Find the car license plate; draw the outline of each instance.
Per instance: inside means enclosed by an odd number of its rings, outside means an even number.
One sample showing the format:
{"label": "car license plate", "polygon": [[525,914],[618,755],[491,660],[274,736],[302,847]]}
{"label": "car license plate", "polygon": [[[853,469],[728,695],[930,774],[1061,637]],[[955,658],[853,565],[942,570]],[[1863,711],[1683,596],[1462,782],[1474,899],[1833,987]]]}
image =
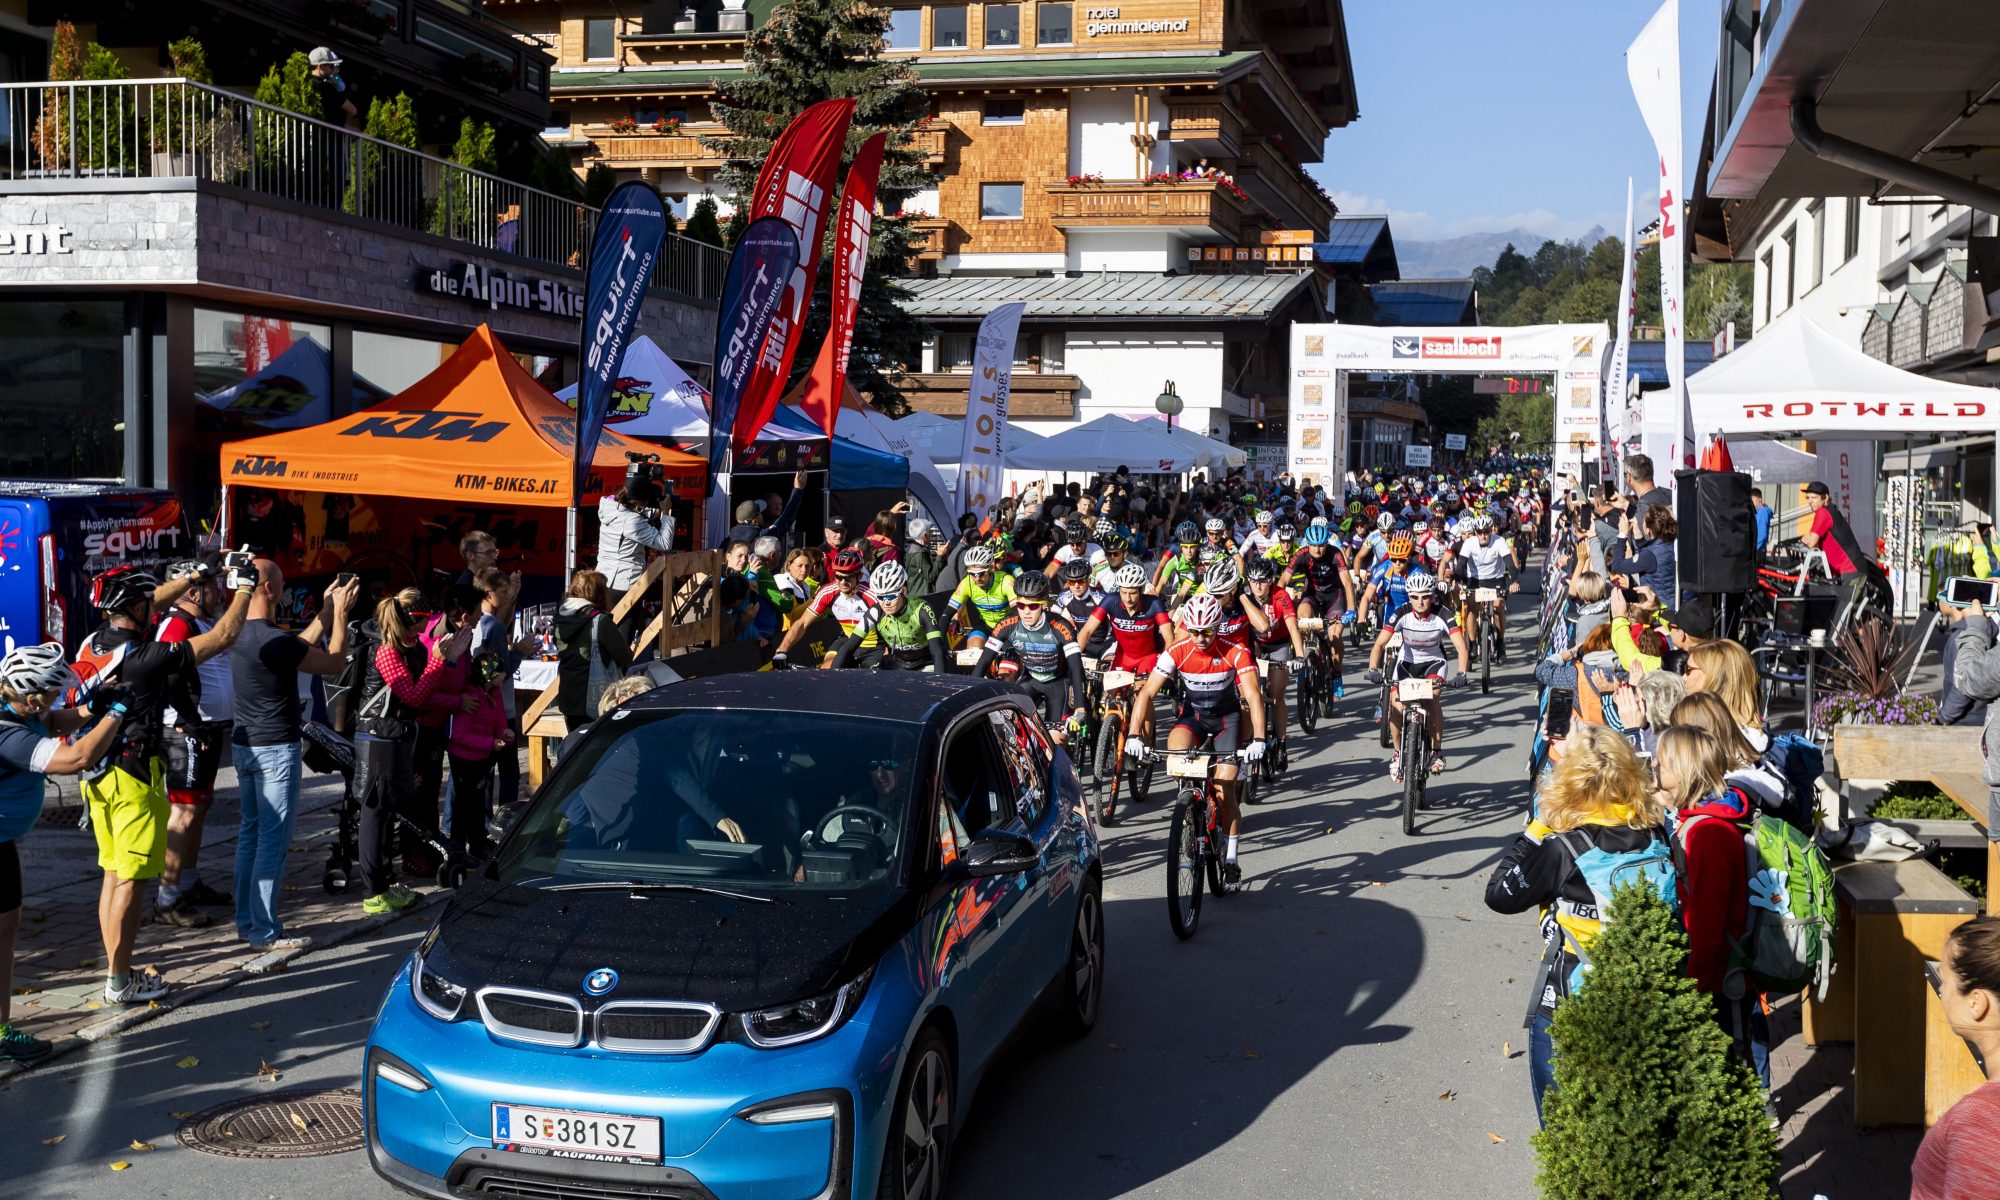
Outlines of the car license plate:
{"label": "car license plate", "polygon": [[1430,678],[1406,679],[1398,681],[1398,699],[1406,703],[1433,700],[1435,693],[1435,684]]}
{"label": "car license plate", "polygon": [[1499,598],[1499,591],[1494,588],[1477,588],[1474,593],[1475,601],[1479,603],[1496,603]]}
{"label": "car license plate", "polygon": [[662,1155],[662,1135],[660,1118],[627,1116],[495,1103],[492,1107],[493,1139],[498,1149],[582,1160],[639,1163],[660,1163]]}
{"label": "car license plate", "polygon": [[1169,753],[1166,758],[1166,767],[1169,777],[1190,778],[1206,778],[1208,771],[1208,760],[1205,756],[1173,754]]}

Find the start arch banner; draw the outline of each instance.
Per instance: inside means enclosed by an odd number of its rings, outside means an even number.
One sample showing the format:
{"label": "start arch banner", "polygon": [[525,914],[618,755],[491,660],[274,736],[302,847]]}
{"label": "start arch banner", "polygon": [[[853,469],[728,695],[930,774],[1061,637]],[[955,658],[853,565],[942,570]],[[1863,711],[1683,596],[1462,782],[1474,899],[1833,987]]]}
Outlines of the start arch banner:
{"label": "start arch banner", "polygon": [[1506,327],[1377,327],[1337,324],[1296,324],[1292,325],[1288,465],[1294,477],[1328,480],[1332,491],[1347,473],[1348,423],[1348,377],[1357,372],[1373,374],[1508,373],[1552,375],[1553,429],[1521,430],[1523,447],[1552,445],[1555,472],[1581,477],[1583,462],[1597,462],[1602,453],[1599,400],[1602,374],[1610,349],[1608,328],[1601,323]]}

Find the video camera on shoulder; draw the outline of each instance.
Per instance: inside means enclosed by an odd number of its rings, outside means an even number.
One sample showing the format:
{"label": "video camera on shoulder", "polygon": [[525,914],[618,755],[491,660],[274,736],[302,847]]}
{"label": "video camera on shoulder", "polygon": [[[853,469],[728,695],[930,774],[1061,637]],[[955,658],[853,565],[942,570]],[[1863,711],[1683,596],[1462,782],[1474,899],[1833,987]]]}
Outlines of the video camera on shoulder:
{"label": "video camera on shoulder", "polygon": [[624,483],[625,490],[636,500],[649,505],[657,505],[662,499],[673,495],[673,487],[658,454],[625,451],[628,462]]}

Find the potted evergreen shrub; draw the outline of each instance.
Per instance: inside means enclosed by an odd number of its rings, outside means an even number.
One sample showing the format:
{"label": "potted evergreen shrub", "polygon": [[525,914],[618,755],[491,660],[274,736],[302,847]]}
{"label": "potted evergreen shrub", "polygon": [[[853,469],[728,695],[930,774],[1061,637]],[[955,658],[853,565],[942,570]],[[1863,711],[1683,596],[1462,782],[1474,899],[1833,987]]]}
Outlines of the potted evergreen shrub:
{"label": "potted evergreen shrub", "polygon": [[[208,143],[214,122],[211,94],[196,86],[172,85],[156,92],[150,133],[152,177],[193,177],[197,156],[210,152]],[[194,84],[213,84],[203,44],[196,38],[184,38],[169,42],[168,49],[173,75]]]}

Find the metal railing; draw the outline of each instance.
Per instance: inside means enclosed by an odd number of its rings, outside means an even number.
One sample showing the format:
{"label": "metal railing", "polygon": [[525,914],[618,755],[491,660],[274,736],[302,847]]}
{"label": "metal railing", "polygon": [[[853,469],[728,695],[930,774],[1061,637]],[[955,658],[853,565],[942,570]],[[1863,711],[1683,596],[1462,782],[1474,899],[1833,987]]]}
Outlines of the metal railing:
{"label": "metal railing", "polygon": [[[581,269],[599,214],[594,207],[213,87],[181,79],[0,83],[0,192],[12,181],[92,179],[198,179],[561,267]],[[727,267],[726,251],[676,235],[669,235],[651,284],[702,299],[718,299]]]}

